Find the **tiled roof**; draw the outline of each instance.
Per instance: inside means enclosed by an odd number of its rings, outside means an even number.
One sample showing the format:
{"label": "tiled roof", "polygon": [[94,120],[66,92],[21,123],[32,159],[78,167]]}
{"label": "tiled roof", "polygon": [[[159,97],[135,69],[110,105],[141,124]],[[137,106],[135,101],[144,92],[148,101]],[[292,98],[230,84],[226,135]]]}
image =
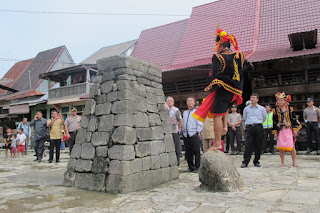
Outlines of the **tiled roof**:
{"label": "tiled roof", "polygon": [[188,19],[176,22],[145,30],[141,32],[139,39],[131,56],[133,56],[151,63],[155,64],[159,66],[166,66],[172,64],[176,56],[180,43],[185,31],[188,21]]}
{"label": "tiled roof", "polygon": [[122,43],[109,46],[105,47],[102,48],[81,62],[81,64],[96,64],[96,61],[102,58],[104,58],[117,55],[118,56],[119,56],[125,52],[137,42],[137,40],[134,40],[130,41]]}
{"label": "tiled roof", "polygon": [[[297,51],[293,51],[290,47],[290,43],[288,38],[288,34],[313,30],[317,29],[320,30],[320,1],[318,0],[275,0],[262,0],[261,3],[260,15],[259,38],[256,52],[250,57],[250,61],[254,62],[261,61],[283,58],[293,57],[301,55],[308,55],[318,53],[320,52],[320,45],[313,49]],[[320,40],[320,34],[318,31],[318,43]]]}
{"label": "tiled roof", "polygon": [[[15,63],[13,67],[6,73],[0,81],[0,84],[5,86],[7,87],[11,87],[21,75],[30,64],[31,63],[33,59],[29,59],[29,60],[22,61]],[[0,94],[3,94],[7,91],[5,90],[0,89]]]}
{"label": "tiled roof", "polygon": [[61,54],[66,48],[65,46],[60,46],[62,47],[59,47],[48,50],[41,52],[38,53],[31,63],[25,70],[12,86],[12,88],[17,90],[20,92],[26,91],[30,90],[29,77],[29,72],[30,70],[31,86],[31,90],[34,90],[39,84],[41,80],[39,78],[39,74],[50,71],[50,70],[55,63],[56,63],[58,59]]}
{"label": "tiled roof", "polygon": [[3,96],[0,97],[0,100],[8,100],[6,101],[10,100],[22,98],[36,96],[43,96],[44,94],[42,92],[35,90],[31,91],[27,91],[15,93]]}
{"label": "tiled roof", "polygon": [[[215,31],[218,23],[220,28],[235,36],[238,41],[240,50],[245,52],[250,61],[254,62],[305,55],[320,53],[320,45],[314,49],[295,51],[291,50],[288,34],[313,30],[320,29],[320,0],[245,0],[241,1],[237,0],[222,0],[199,6],[193,8],[191,16],[188,20],[181,21],[142,31],[135,50],[131,55],[157,65],[161,66],[164,71],[194,67],[211,63],[211,59],[215,43]],[[187,26],[182,31],[179,27],[182,23]],[[320,33],[318,33],[318,40],[320,40]]]}

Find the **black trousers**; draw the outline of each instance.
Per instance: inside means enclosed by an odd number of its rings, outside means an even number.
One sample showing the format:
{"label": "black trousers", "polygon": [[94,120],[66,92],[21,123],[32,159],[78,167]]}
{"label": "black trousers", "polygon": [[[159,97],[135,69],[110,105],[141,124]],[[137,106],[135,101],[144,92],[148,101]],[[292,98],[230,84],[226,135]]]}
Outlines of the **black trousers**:
{"label": "black trousers", "polygon": [[44,148],[45,139],[38,139],[40,140],[35,140],[35,144],[34,147],[36,154],[37,159],[40,160],[43,158]]}
{"label": "black trousers", "polygon": [[316,141],[318,151],[319,149],[320,151],[320,139],[318,123],[316,122],[312,123],[306,123],[307,138],[307,142],[309,150],[313,150],[312,139],[312,137],[313,135]]}
{"label": "black trousers", "polygon": [[250,161],[252,154],[253,150],[255,153],[255,157],[253,163],[255,164],[259,162],[261,154],[263,143],[263,129],[262,125],[258,125],[254,126],[246,127],[246,143],[243,162],[244,164],[248,164]]}
{"label": "black trousers", "polygon": [[[194,135],[190,137],[189,135],[187,138],[183,137],[185,148],[186,156],[189,169],[193,170],[198,169],[199,169],[200,165],[200,139],[197,133]],[[195,162],[194,160],[195,158]]]}
{"label": "black trousers", "polygon": [[60,158],[60,153],[61,139],[51,139],[50,142],[50,147],[49,160],[51,161],[53,160],[54,148],[55,146],[56,148],[56,161],[58,162]]}
{"label": "black trousers", "polygon": [[172,133],[173,139],[174,142],[176,155],[177,159],[178,165],[180,165],[180,160],[181,148],[180,137],[179,133]]}
{"label": "black trousers", "polygon": [[229,127],[228,130],[228,144],[229,142],[228,146],[227,147],[229,151],[229,145],[230,143],[232,153],[234,150],[235,152],[234,144],[234,140],[236,137],[237,143],[237,151],[240,152],[241,152],[241,142],[240,127],[236,127],[236,130],[233,130],[232,127]]}
{"label": "black trousers", "polygon": [[[263,151],[266,151],[268,147],[271,153],[272,152],[274,151],[274,137],[272,133],[273,128],[266,128],[265,130],[264,128],[264,132],[263,147]],[[268,140],[269,137],[269,142]]]}
{"label": "black trousers", "polygon": [[69,135],[70,133],[70,137],[68,141],[69,143],[69,149],[71,155],[71,153],[72,149],[75,143],[75,139],[76,139],[77,132],[70,132]]}

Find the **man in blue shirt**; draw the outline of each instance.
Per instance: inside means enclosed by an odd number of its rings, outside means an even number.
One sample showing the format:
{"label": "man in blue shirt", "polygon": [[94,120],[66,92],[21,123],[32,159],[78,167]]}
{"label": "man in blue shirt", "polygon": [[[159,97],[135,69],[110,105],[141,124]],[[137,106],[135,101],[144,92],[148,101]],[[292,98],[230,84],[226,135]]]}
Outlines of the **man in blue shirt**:
{"label": "man in blue shirt", "polygon": [[243,168],[247,167],[247,166],[250,161],[252,154],[253,150],[255,153],[255,158],[253,162],[256,167],[260,167],[261,166],[259,161],[260,159],[263,143],[263,136],[264,134],[262,125],[263,123],[266,119],[266,109],[258,104],[259,96],[258,94],[254,93],[252,93],[250,97],[251,105],[245,107],[243,114],[243,120],[245,121],[246,139],[246,143],[244,155],[244,159],[242,163],[241,168]]}
{"label": "man in blue shirt", "polygon": [[[183,114],[183,120],[182,127],[183,137],[185,148],[186,156],[188,164],[189,169],[185,171],[187,172],[194,172],[198,173],[200,166],[200,140],[199,135],[202,130],[203,123],[194,118],[192,115],[196,110],[195,105],[195,98],[191,97],[190,96],[187,100],[187,102],[188,110],[185,110]],[[195,159],[195,164],[194,161],[194,157]]]}
{"label": "man in blue shirt", "polygon": [[23,130],[23,134],[24,133],[26,137],[25,146],[25,155],[27,155],[27,146],[28,146],[30,142],[31,132],[31,128],[27,121],[27,118],[23,118],[23,123],[20,123],[18,126],[17,131],[18,133],[20,128],[24,129]]}

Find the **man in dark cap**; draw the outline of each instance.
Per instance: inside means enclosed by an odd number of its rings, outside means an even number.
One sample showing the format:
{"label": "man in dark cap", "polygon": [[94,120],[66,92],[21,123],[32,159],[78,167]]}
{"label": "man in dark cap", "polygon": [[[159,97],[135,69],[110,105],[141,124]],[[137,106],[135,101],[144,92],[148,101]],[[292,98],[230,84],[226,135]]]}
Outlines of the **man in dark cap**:
{"label": "man in dark cap", "polygon": [[317,154],[320,155],[320,138],[319,131],[320,113],[320,109],[315,106],[312,98],[308,98],[307,101],[307,105],[309,106],[305,108],[303,112],[303,116],[305,120],[307,133],[307,137],[308,149],[307,153],[311,153],[314,149],[312,145],[312,135],[315,138],[317,146]]}
{"label": "man in dark cap", "polygon": [[75,143],[75,140],[77,132],[80,128],[80,126],[81,116],[77,115],[77,110],[75,107],[71,109],[71,116],[67,117],[64,124],[65,125],[65,129],[69,144],[69,149],[71,155],[71,153],[72,149]]}
{"label": "man in dark cap", "polygon": [[[231,108],[232,113],[229,114],[228,119],[228,132],[229,142],[231,147],[232,155],[234,154],[239,154],[241,151],[241,142],[240,129],[240,125],[242,121],[242,117],[241,117],[240,113],[237,112],[237,105],[233,104]],[[237,152],[235,153],[234,143],[234,139],[236,138],[237,142]]]}

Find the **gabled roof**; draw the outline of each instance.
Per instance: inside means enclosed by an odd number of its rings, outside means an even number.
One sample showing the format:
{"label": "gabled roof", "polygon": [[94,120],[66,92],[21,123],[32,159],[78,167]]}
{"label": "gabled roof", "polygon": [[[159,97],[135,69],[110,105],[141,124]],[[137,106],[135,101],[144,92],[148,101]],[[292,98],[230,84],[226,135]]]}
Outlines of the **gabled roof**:
{"label": "gabled roof", "polygon": [[[288,37],[289,34],[308,31],[317,29],[320,30],[320,0],[297,0],[293,1],[289,0],[262,0],[261,3],[258,42],[257,48],[254,54],[250,57],[250,61],[254,62],[293,57],[303,55],[309,55],[317,53],[320,53],[320,45],[313,49],[306,49],[298,51],[292,51]],[[320,33],[318,33],[318,43],[320,40]]]}
{"label": "gabled roof", "polygon": [[[28,59],[30,60],[26,60],[15,63],[13,67],[6,73],[0,81],[0,84],[7,87],[11,87],[17,80],[25,70],[30,64],[31,63],[33,59]],[[6,91],[7,90],[0,89],[0,94],[4,94]]]}
{"label": "gabled roof", "polygon": [[31,64],[27,67],[21,75],[12,86],[12,88],[17,90],[21,92],[30,90],[29,77],[29,70],[30,72],[31,86],[31,90],[32,90],[36,89],[39,84],[41,80],[39,78],[39,74],[47,72],[52,68],[57,61],[59,57],[66,48],[65,46],[61,46],[56,48],[55,48],[41,52],[38,53],[36,57],[32,60]]}
{"label": "gabled roof", "polygon": [[[297,51],[293,51],[290,47],[290,43],[288,38],[288,34],[313,30],[320,29],[320,0],[314,0],[249,0],[241,1],[237,0],[222,0],[199,6],[193,8],[191,16],[188,20],[180,21],[187,25],[185,29],[178,30],[177,27],[167,27],[176,24],[179,26],[178,22],[142,31],[132,56],[136,57],[157,65],[162,66],[163,71],[166,71],[204,65],[211,63],[211,59],[215,45],[215,31],[218,23],[220,28],[233,35],[237,38],[240,50],[245,52],[251,62],[255,62],[320,53],[320,45],[313,49]],[[174,44],[169,47],[160,44]],[[317,39],[320,40],[320,32]]]}
{"label": "gabled roof", "polygon": [[188,19],[172,23],[149,29],[142,31],[140,35],[139,39],[131,56],[133,56],[151,63],[155,64],[159,66],[167,66],[172,64],[175,58],[187,25],[188,23]]}
{"label": "gabled roof", "polygon": [[105,58],[117,55],[118,56],[119,56],[125,52],[137,42],[137,40],[134,40],[130,41],[122,43],[109,46],[105,47],[102,48],[84,60],[79,64],[96,64],[96,61],[102,58]]}

